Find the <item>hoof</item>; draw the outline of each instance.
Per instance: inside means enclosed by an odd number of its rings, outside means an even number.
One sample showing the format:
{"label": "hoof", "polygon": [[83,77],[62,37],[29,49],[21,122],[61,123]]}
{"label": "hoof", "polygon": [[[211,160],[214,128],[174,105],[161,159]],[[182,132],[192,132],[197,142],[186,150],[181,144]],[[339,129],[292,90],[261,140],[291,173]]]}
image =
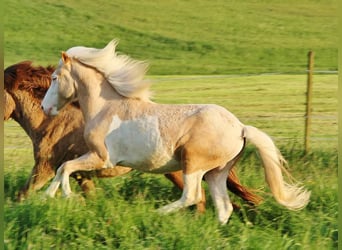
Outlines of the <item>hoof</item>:
{"label": "hoof", "polygon": [[182,202],[178,201],[172,203],[162,207],[157,210],[159,213],[164,214],[170,213],[176,211],[177,211],[183,207],[182,204]]}

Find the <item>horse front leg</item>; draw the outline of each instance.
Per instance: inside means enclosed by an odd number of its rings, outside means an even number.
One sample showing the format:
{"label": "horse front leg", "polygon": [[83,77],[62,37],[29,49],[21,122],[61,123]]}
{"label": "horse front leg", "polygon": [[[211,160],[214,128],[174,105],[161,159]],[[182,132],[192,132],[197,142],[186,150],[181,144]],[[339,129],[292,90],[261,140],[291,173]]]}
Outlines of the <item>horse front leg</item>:
{"label": "horse front leg", "polygon": [[76,172],[70,175],[72,177],[76,180],[83,193],[87,196],[93,196],[91,195],[95,194],[95,185],[92,179],[93,175],[93,173],[82,171],[84,172]]}
{"label": "horse front leg", "polygon": [[[53,180],[46,191],[45,194],[50,197],[54,197],[56,192],[57,192],[59,186],[61,182],[61,178],[60,173],[59,175],[57,170],[57,173]],[[59,169],[60,169],[64,166],[62,165]]]}
{"label": "horse front leg", "polygon": [[[120,176],[132,171],[132,168],[120,166],[118,164],[117,166],[109,168],[104,168],[96,170],[93,176],[95,176],[98,178],[110,178]],[[93,181],[89,175],[85,174],[85,172],[76,172],[74,177],[82,189],[83,193],[87,196],[91,196],[95,194],[95,186]]]}
{"label": "horse front leg", "polygon": [[54,197],[60,184],[62,187],[63,194],[66,198],[72,194],[69,181],[69,177],[73,172],[80,171],[90,171],[103,168],[105,165],[105,163],[96,153],[90,152],[80,157],[70,161],[65,162],[57,171],[56,175],[46,192],[47,196]]}
{"label": "horse front leg", "polygon": [[35,191],[40,189],[51,179],[55,176],[55,172],[53,168],[49,162],[45,161],[38,160],[32,170],[30,176],[26,182],[25,186],[22,187],[19,192],[17,197],[17,201],[21,201],[27,197],[30,191]]}

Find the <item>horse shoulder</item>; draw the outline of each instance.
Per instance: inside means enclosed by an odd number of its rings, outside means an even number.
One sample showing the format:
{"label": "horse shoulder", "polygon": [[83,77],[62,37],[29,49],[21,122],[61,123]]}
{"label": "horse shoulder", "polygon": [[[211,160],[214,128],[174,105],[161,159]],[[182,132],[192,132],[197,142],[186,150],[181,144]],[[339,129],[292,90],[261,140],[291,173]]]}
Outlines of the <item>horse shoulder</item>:
{"label": "horse shoulder", "polygon": [[49,118],[45,121],[46,126],[42,126],[43,133],[43,137],[41,138],[40,147],[39,151],[44,153],[50,157],[54,164],[63,162],[63,160],[69,160],[83,154],[88,151],[87,147],[84,141],[83,136],[84,125],[82,116],[81,111],[73,107],[66,107],[66,109],[61,112],[60,116]]}
{"label": "horse shoulder", "polygon": [[105,142],[106,135],[111,122],[111,118],[112,117],[108,116],[103,119],[95,119],[85,124],[84,134],[83,135],[86,143],[90,151],[96,152],[97,154],[102,160],[107,161],[108,159],[108,151]]}

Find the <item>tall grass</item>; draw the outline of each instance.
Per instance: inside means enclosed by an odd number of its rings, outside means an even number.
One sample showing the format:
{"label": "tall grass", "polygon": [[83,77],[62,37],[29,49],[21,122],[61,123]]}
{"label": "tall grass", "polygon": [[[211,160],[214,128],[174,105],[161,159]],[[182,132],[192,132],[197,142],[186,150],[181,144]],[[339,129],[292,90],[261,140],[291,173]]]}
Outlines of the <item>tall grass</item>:
{"label": "tall grass", "polygon": [[[300,168],[304,164],[306,174],[299,175],[297,171],[293,171],[297,177],[304,181],[306,185],[313,193],[308,207],[299,212],[288,211],[278,206],[268,195],[264,194],[265,202],[256,208],[249,207],[233,196],[233,201],[242,204],[242,211],[234,213],[228,225],[224,226],[218,225],[212,202],[208,202],[206,215],[199,215],[189,208],[171,215],[159,215],[155,209],[172,200],[179,198],[179,191],[172,188],[170,183],[158,176],[146,174],[133,173],[127,176],[111,180],[101,180],[97,182],[98,189],[96,197],[92,199],[75,198],[67,200],[61,198],[42,200],[41,194],[37,194],[21,204],[15,204],[7,199],[5,218],[6,222],[5,243],[8,249],[112,249],[116,248],[125,249],[276,249],[333,249],[337,247],[337,206],[336,155],[325,153],[319,156],[310,155],[306,158],[298,158],[298,155],[288,155],[296,158],[293,168]],[[262,171],[255,166],[261,164],[256,156],[251,155],[239,164],[240,174],[245,184],[264,190]]]}

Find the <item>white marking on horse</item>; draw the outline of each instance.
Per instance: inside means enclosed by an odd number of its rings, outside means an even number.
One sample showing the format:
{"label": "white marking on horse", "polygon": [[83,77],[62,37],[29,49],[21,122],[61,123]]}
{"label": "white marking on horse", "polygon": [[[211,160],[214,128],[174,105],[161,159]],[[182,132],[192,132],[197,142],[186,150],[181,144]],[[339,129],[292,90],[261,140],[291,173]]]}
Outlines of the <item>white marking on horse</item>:
{"label": "white marking on horse", "polygon": [[174,170],[179,165],[172,157],[171,149],[166,148],[163,142],[160,132],[158,118],[154,116],[143,116],[136,119],[122,121],[117,115],[115,115],[110,126],[105,139],[105,143],[110,156],[110,160],[113,165],[117,164],[130,166],[143,171],[154,172],[164,171],[167,169]]}
{"label": "white marking on horse", "polygon": [[44,98],[42,102],[42,107],[45,113],[46,114],[54,116],[58,114],[58,108],[57,110],[58,102],[58,85],[55,78],[52,79],[54,79],[52,82],[50,87],[46,93]]}

